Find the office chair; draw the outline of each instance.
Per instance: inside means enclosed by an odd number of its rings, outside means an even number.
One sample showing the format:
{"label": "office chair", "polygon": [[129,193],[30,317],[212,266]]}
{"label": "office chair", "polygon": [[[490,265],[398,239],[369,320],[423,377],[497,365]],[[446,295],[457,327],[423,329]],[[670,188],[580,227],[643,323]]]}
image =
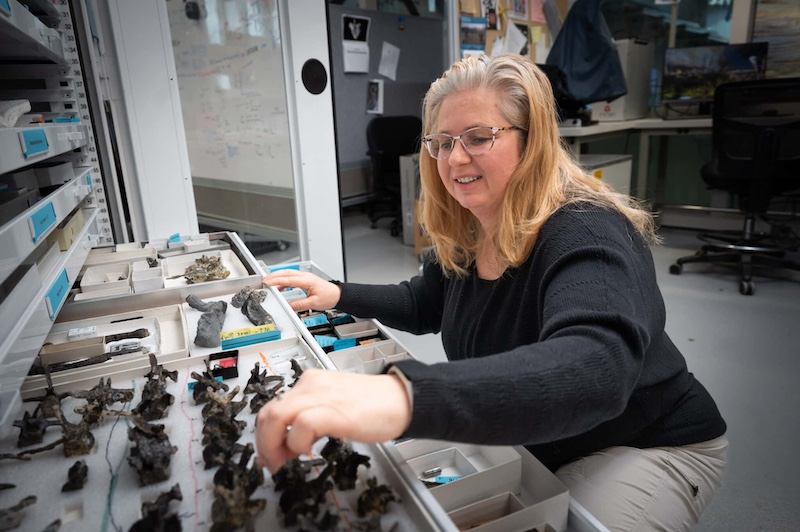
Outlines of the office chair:
{"label": "office chair", "polygon": [[728,191],[738,197],[740,211],[744,214],[744,225],[741,231],[702,233],[698,238],[707,243],[693,256],[680,258],[670,268],[671,274],[681,274],[684,264],[701,262],[738,265],[741,270],[739,290],[742,295],[752,295],[754,291],[752,277],[753,265],[759,265],[800,271],[800,263],[785,257],[787,252],[796,251],[800,246],[798,238],[790,232],[783,235],[775,225],[768,234],[755,231],[756,217],[764,217],[772,198],[800,189],[800,78],[766,80],[737,82],[720,85],[715,92],[713,106],[712,145],[712,161],[702,168],[701,176],[709,188]]}
{"label": "office chair", "polygon": [[367,131],[368,154],[371,159],[373,196],[368,215],[373,229],[377,227],[378,220],[389,217],[393,219],[390,228],[392,236],[398,236],[402,229],[401,186],[399,160],[400,156],[419,152],[422,126],[420,118],[413,116],[382,116],[373,118],[368,124]]}

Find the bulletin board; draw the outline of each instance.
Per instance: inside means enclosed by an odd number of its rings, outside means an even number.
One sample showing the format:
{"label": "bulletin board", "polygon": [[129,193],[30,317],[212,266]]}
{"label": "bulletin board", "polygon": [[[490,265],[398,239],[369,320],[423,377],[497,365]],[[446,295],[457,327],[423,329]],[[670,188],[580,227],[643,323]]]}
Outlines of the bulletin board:
{"label": "bulletin board", "polygon": [[[494,55],[501,53],[518,53],[538,63],[544,63],[551,45],[549,33],[543,11],[544,0],[462,0],[460,4],[461,18],[461,56],[479,53]],[[477,35],[479,26],[482,35]],[[480,42],[480,46],[475,46],[475,42]]]}
{"label": "bulletin board", "polygon": [[200,3],[200,11],[189,13],[184,2],[173,0],[167,2],[171,34],[192,176],[196,178],[261,186],[271,189],[293,189],[293,179],[282,53],[277,8],[277,3],[264,0],[231,0]]}

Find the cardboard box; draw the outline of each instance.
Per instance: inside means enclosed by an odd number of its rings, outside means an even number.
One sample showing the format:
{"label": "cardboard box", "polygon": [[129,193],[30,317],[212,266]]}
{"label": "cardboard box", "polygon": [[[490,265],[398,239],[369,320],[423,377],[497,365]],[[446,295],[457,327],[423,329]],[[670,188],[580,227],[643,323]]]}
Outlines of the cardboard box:
{"label": "cardboard box", "polygon": [[65,220],[57,227],[53,231],[46,240],[50,243],[57,243],[61,251],[67,251],[78,236],[83,228],[85,220],[82,210],[78,207],[71,217]]}
{"label": "cardboard box", "polygon": [[427,251],[427,248],[431,248],[431,243],[427,235],[422,228],[419,222],[419,214],[421,211],[421,203],[419,199],[415,203],[414,227],[413,230],[414,237],[415,255],[419,257],[423,253]]}
{"label": "cardboard box", "polygon": [[403,226],[403,244],[410,246],[414,246],[414,224],[415,226],[414,214],[415,202],[419,196],[420,184],[419,153],[400,156],[401,201],[401,205]]}
{"label": "cardboard box", "polygon": [[648,116],[649,110],[650,86],[650,77],[654,51],[654,44],[628,39],[615,41],[619,55],[628,90],[627,94],[611,102],[597,102],[592,105],[592,120],[601,121],[612,121],[631,120]]}

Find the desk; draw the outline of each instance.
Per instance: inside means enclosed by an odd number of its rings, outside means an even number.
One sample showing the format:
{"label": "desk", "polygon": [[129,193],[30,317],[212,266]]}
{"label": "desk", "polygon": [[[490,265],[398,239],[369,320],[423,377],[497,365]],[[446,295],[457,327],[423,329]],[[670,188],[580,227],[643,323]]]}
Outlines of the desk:
{"label": "desk", "polygon": [[[616,136],[626,133],[639,133],[639,155],[636,167],[636,178],[631,189],[631,193],[642,200],[646,190],[649,161],[649,143],[651,136],[661,136],[711,134],[712,118],[700,118],[665,120],[658,118],[645,118],[628,121],[601,122],[587,126],[569,127],[560,127],[559,132],[576,155],[580,154],[581,146],[586,143]],[[658,179],[663,179],[663,175],[657,175]]]}

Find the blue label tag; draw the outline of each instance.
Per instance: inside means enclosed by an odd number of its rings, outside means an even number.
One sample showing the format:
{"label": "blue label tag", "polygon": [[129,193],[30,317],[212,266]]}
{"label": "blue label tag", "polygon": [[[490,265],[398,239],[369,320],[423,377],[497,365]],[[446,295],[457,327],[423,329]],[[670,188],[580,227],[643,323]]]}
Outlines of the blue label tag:
{"label": "blue label tag", "polygon": [[281,331],[275,330],[277,331],[270,331],[221,341],[221,348],[224,350],[229,350],[259,343],[281,339]]}
{"label": "blue label tag", "polygon": [[0,0],[0,10],[1,10],[10,15],[10,5],[9,0]]}
{"label": "blue label tag", "polygon": [[277,266],[269,267],[269,270],[271,273],[283,270],[293,270],[298,271],[300,270],[299,265],[288,265],[284,266]]}
{"label": "blue label tag", "polygon": [[[188,383],[188,390],[191,392],[198,383],[198,381],[193,381]],[[221,376],[216,376],[218,377],[214,377],[214,380],[219,382],[223,382],[223,377]]]}
{"label": "blue label tag", "polygon": [[49,146],[44,129],[31,129],[20,132],[22,143],[23,157],[28,158],[41,153],[45,153],[49,151]]}
{"label": "blue label tag", "polygon": [[337,339],[334,337],[322,335],[314,335],[314,339],[316,340],[320,347],[326,347],[333,346]]}
{"label": "blue label tag", "polygon": [[45,232],[56,223],[57,219],[55,211],[52,202],[48,202],[45,206],[41,208],[29,217],[29,227],[31,231],[32,239],[34,243],[38,242]]}
{"label": "blue label tag", "polygon": [[440,476],[436,476],[433,480],[438,484],[447,484],[461,479],[463,477],[459,476],[446,476],[438,475]]}
{"label": "blue label tag", "polygon": [[331,319],[331,323],[334,325],[338,325],[350,323],[350,322],[354,321],[352,317],[348,314],[344,314],[342,315],[341,315]]}
{"label": "blue label tag", "polygon": [[306,327],[313,327],[328,324],[328,320],[326,316],[322,315],[316,315],[314,316],[307,317],[302,320]]}
{"label": "blue label tag", "polygon": [[355,338],[350,338],[348,339],[341,339],[337,340],[333,343],[333,347],[334,351],[355,347],[357,344]]}
{"label": "blue label tag", "polygon": [[70,284],[66,270],[62,270],[61,274],[56,279],[53,285],[48,291],[45,297],[48,308],[49,315],[52,321],[69,293]]}
{"label": "blue label tag", "polygon": [[57,123],[80,123],[80,118],[74,117],[76,118],[55,118],[54,122]]}
{"label": "blue label tag", "polygon": [[168,241],[172,243],[176,243],[180,242],[180,237],[179,233],[175,233],[175,234],[169,236]]}
{"label": "blue label tag", "polygon": [[88,173],[86,177],[87,182],[90,189],[91,190],[93,189],[93,185],[91,173]]}

